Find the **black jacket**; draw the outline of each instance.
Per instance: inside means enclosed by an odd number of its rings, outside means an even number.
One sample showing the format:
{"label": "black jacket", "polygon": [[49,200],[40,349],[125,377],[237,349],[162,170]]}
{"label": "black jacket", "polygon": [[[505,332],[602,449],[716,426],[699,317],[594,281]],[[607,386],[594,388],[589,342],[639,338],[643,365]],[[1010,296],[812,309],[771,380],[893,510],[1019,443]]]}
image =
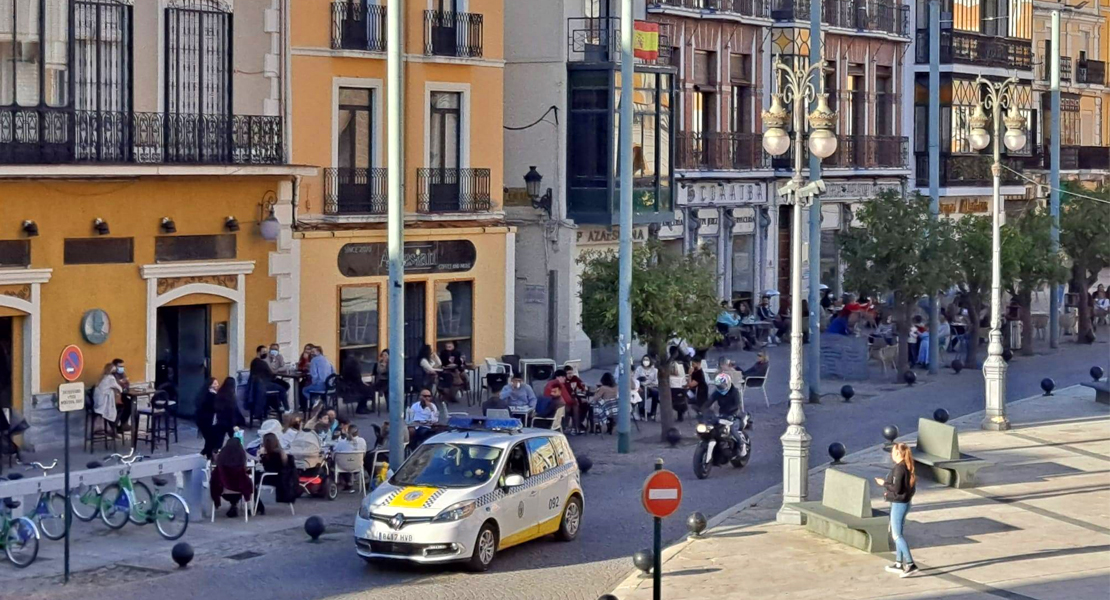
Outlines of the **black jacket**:
{"label": "black jacket", "polygon": [[896,464],[886,479],[883,485],[885,489],[884,498],[889,502],[907,503],[911,501],[915,492],[915,485],[911,484],[909,471],[903,463]]}
{"label": "black jacket", "polygon": [[739,412],[740,406],[740,392],[734,384],[727,392],[723,394],[716,390],[710,395],[708,403],[701,408],[704,411],[711,407],[713,403],[717,403],[720,417],[730,416],[734,416]]}

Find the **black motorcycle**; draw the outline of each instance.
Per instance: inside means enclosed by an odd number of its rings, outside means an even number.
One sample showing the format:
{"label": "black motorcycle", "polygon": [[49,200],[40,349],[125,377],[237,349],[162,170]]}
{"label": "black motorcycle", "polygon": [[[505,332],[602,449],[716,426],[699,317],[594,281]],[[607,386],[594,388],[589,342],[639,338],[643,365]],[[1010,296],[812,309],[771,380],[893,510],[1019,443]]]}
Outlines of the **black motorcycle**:
{"label": "black motorcycle", "polygon": [[751,441],[747,432],[752,428],[751,416],[745,413],[735,418],[729,417],[719,417],[713,414],[702,415],[696,428],[697,434],[701,439],[695,451],[693,463],[694,473],[699,480],[707,478],[713,466],[722,466],[730,462],[734,468],[742,468],[749,462],[751,451]]}

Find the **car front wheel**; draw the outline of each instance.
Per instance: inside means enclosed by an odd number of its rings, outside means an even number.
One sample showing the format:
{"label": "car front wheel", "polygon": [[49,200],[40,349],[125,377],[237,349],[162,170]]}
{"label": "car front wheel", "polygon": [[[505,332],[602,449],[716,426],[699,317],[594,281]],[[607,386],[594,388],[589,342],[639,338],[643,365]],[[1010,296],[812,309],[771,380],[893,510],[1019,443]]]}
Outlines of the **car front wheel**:
{"label": "car front wheel", "polygon": [[490,523],[485,523],[477,535],[472,556],[468,564],[471,570],[478,572],[482,572],[488,570],[494,559],[497,551],[498,539],[497,533],[495,527]]}

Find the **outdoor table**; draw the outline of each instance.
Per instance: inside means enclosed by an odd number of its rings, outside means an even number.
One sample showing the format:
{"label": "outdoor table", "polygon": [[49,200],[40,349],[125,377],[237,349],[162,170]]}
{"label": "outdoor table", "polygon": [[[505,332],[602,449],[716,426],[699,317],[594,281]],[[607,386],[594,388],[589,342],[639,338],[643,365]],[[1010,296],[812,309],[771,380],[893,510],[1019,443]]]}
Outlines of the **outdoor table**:
{"label": "outdoor table", "polygon": [[[133,448],[137,448],[138,436],[138,427],[140,410],[153,411],[151,399],[157,391],[153,386],[131,385],[123,394],[129,396],[132,400],[130,419],[131,421],[131,435]],[[145,403],[140,399],[146,399]]]}
{"label": "outdoor table", "polygon": [[509,411],[512,417],[520,418],[525,427],[530,427],[535,415],[535,409],[529,409],[523,410],[510,408]]}
{"label": "outdoor table", "polygon": [[[302,379],[307,375],[306,371],[294,370],[281,370],[274,372],[274,376],[290,381],[290,390],[292,393],[292,402],[294,402],[291,408],[294,408],[302,403],[300,389]],[[305,407],[302,411],[302,418],[307,418],[309,408],[307,400],[303,403]]]}

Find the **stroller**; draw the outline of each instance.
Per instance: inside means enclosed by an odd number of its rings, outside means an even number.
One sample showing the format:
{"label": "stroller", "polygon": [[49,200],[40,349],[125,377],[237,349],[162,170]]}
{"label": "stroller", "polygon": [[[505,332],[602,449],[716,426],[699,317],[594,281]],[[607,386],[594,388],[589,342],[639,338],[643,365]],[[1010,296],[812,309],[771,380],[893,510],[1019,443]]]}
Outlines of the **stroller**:
{"label": "stroller", "polygon": [[310,431],[301,431],[295,436],[290,445],[289,452],[294,458],[295,464],[298,471],[298,479],[300,490],[298,494],[305,494],[334,501],[338,495],[338,486],[328,459],[323,452],[320,439],[316,434]]}

